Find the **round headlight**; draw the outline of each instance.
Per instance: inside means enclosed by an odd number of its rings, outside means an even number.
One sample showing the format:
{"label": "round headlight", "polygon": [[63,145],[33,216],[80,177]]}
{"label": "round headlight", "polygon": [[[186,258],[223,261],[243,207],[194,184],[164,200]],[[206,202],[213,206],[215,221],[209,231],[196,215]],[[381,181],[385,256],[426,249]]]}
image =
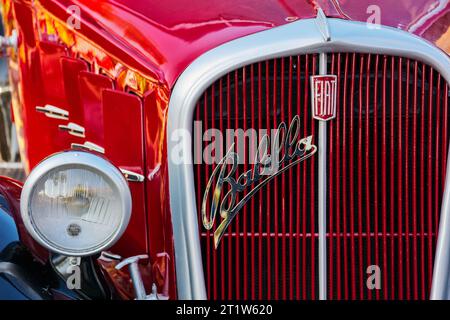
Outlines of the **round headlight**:
{"label": "round headlight", "polygon": [[89,153],[80,151],[68,151],[51,156],[43,161],[32,170],[23,187],[21,198],[21,213],[25,226],[33,238],[42,245],[52,251],[69,256],[85,256],[97,253],[113,245],[121,236],[127,227],[131,213],[131,196],[127,181],[119,170],[105,159]]}

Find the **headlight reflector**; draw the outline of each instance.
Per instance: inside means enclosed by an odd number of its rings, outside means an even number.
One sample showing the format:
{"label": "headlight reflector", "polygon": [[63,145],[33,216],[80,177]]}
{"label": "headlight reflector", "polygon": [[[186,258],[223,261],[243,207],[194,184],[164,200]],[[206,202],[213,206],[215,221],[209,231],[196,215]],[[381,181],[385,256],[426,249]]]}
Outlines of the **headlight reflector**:
{"label": "headlight reflector", "polygon": [[32,171],[23,188],[21,199],[21,213],[25,226],[34,239],[50,250],[59,253],[70,256],[83,256],[95,254],[109,247],[117,241],[126,229],[130,218],[131,210],[131,197],[127,182],[120,171],[105,159],[87,152],[77,151],[69,151],[54,155],[44,160]]}

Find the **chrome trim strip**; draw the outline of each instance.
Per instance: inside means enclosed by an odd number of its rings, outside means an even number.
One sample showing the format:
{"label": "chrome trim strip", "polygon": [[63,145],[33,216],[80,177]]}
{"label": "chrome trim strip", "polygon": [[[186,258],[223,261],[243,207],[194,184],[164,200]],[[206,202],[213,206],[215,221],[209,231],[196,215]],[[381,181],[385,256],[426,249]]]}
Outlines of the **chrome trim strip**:
{"label": "chrome trim strip", "polygon": [[85,128],[77,124],[70,122],[66,125],[59,125],[58,127],[59,129],[68,133],[71,135],[78,137],[85,138]]}
{"label": "chrome trim strip", "polygon": [[35,109],[38,112],[45,114],[47,117],[56,119],[67,120],[69,119],[69,113],[68,111],[61,108],[59,108],[55,106],[47,104],[43,107],[39,106],[36,106]]}
{"label": "chrome trim strip", "polygon": [[81,149],[87,151],[94,151],[103,154],[105,153],[105,149],[102,147],[98,145],[88,141],[87,140],[84,144],[74,143],[71,144],[71,148],[74,149]]}
{"label": "chrome trim strip", "polygon": [[119,168],[122,173],[129,182],[142,182],[146,179],[145,178],[144,176],[134,172],[120,168]]}
{"label": "chrome trim strip", "polygon": [[[318,238],[319,245],[319,300],[327,300],[327,243],[326,239],[327,219],[327,156],[328,152],[327,143],[327,121],[319,121],[319,133],[318,137],[319,141],[318,152],[318,230],[319,240]],[[321,52],[319,60],[319,74],[323,75],[327,74],[327,55]]]}
{"label": "chrome trim strip", "polygon": [[[333,52],[353,52],[398,55],[425,62],[438,71],[450,84],[450,60],[448,56],[431,44],[420,38],[398,29],[388,27],[368,28],[366,23],[337,19],[327,19],[331,37],[330,41],[326,42],[314,19],[301,20],[231,41],[209,51],[200,56],[182,73],[173,89],[169,104],[167,134],[169,161],[170,202],[172,214],[176,263],[178,298],[183,299],[207,299],[199,237],[191,147],[192,142],[189,137],[177,139],[177,130],[191,132],[194,111],[197,101],[205,89],[213,82],[228,72],[248,64],[272,58],[299,54]],[[435,268],[435,282],[446,281],[449,268],[450,255],[442,253],[450,247],[450,236],[439,237]],[[171,157],[172,150],[180,151],[180,146],[185,160],[180,164]],[[441,287],[433,286],[433,294],[439,298],[445,297],[445,292]],[[443,207],[442,219],[447,222],[450,218],[450,205]],[[450,198],[450,192],[446,191],[446,199]]]}

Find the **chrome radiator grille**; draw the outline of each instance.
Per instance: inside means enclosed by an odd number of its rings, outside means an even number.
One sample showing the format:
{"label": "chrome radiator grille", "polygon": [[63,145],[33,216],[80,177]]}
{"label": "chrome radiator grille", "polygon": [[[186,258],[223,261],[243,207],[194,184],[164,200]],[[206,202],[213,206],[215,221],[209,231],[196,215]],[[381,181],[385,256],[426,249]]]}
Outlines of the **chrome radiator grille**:
{"label": "chrome radiator grille", "polygon": [[[328,73],[338,76],[337,118],[328,122],[327,149],[327,231],[328,299],[424,299],[429,297],[435,246],[444,183],[449,132],[448,119],[448,85],[438,73],[418,61],[385,55],[336,53],[328,55]],[[196,164],[194,170],[199,228],[207,293],[210,299],[318,299],[318,267],[317,182],[318,172],[317,157],[312,157],[279,175],[256,193],[228,227],[217,249],[214,248],[213,231],[204,229],[200,213],[206,186],[216,165]],[[318,74],[318,56],[312,54],[273,59],[245,66],[229,73],[212,84],[198,102],[194,115],[195,120],[202,123],[202,131],[215,127],[225,134],[226,129],[276,129],[281,122],[289,123],[296,114],[301,118],[301,136],[314,135],[314,143],[318,145],[318,123],[311,115],[309,76]],[[367,267],[378,264],[381,272],[381,290],[369,290],[366,285]],[[202,158],[201,152],[211,141],[203,142],[201,132],[194,136],[194,157]],[[246,150],[258,143],[258,137],[251,135],[242,147]],[[246,161],[238,167],[236,178],[252,166]],[[221,142],[226,152],[234,141],[232,137]]]}

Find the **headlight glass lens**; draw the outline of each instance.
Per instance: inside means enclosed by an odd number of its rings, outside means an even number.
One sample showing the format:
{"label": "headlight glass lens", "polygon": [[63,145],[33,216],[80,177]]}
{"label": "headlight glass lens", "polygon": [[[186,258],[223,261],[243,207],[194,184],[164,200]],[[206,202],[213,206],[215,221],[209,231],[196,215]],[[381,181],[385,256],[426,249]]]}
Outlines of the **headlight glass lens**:
{"label": "headlight glass lens", "polygon": [[131,211],[131,195],[126,181],[121,172],[106,160],[92,154],[81,152],[65,152],[51,157],[45,160],[32,171],[24,186],[21,199],[21,206],[22,216],[28,231],[39,242],[52,251],[72,256],[81,256],[94,254],[109,247],[117,241],[125,230],[129,222]]}
{"label": "headlight glass lens", "polygon": [[92,250],[109,240],[120,225],[122,218],[120,199],[114,186],[108,179],[86,168],[58,168],[47,173],[37,182],[31,195],[29,209],[31,222],[43,238],[54,246],[75,251]]}

